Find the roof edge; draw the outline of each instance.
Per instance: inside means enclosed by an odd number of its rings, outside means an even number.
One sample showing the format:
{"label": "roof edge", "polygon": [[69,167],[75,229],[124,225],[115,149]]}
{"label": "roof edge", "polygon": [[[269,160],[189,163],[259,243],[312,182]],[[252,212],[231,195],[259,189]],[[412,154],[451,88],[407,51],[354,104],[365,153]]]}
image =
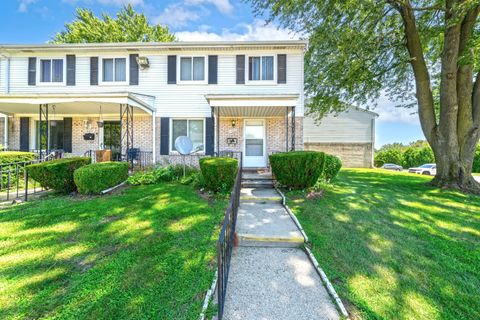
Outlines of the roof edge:
{"label": "roof edge", "polygon": [[144,49],[167,49],[190,48],[206,47],[215,48],[241,47],[256,46],[261,47],[266,46],[306,47],[309,44],[307,40],[267,40],[263,41],[187,41],[165,42],[127,42],[105,43],[87,43],[65,44],[51,44],[47,43],[41,44],[0,44],[0,50],[12,51],[19,50],[44,50],[67,49]]}

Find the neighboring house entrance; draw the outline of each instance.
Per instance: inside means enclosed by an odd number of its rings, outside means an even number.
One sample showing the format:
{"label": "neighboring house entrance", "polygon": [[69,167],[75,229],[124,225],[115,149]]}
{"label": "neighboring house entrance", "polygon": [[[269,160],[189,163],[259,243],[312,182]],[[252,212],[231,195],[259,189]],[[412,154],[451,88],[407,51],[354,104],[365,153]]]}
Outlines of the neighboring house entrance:
{"label": "neighboring house entrance", "polygon": [[112,159],[115,160],[119,159],[120,155],[121,139],[121,126],[120,121],[105,121],[103,129],[104,131],[104,136],[103,141],[104,149],[112,150]]}
{"label": "neighboring house entrance", "polygon": [[244,153],[243,166],[248,167],[266,167],[265,136],[265,121],[261,119],[256,119],[252,120],[245,120],[244,137]]}

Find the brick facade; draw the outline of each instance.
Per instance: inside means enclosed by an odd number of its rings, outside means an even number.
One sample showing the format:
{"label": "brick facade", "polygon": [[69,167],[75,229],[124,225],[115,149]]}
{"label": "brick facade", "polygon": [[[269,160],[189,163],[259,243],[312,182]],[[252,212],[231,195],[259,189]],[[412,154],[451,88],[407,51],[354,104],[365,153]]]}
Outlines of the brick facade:
{"label": "brick facade", "polygon": [[[243,151],[244,119],[242,118],[220,118],[220,144],[220,150]],[[282,152],[286,151],[286,129],[285,118],[281,117],[276,118],[266,118],[265,124],[266,128],[266,146],[267,154],[271,154],[273,152]],[[296,118],[295,133],[295,150],[303,150],[303,118]],[[227,138],[233,138],[237,139],[237,144],[227,144]],[[291,129],[289,125],[289,131],[288,135],[289,143],[289,148],[291,145]],[[235,127],[232,126],[232,120],[235,120]]]}
{"label": "brick facade", "polygon": [[373,149],[371,143],[305,143],[305,150],[311,150],[322,151],[334,155],[338,156],[342,161],[343,167],[356,168],[356,167],[361,168],[363,167],[370,168],[373,166],[372,157],[373,159]]}

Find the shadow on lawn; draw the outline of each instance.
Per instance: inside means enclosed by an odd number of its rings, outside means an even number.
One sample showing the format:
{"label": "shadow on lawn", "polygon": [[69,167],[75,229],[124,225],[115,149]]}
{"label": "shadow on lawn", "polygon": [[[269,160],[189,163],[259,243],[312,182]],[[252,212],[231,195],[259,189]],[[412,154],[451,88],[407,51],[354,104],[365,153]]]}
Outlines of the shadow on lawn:
{"label": "shadow on lawn", "polygon": [[0,282],[4,287],[0,291],[4,298],[0,298],[0,314],[7,318],[40,318],[44,317],[61,318],[165,318],[188,319],[198,316],[204,293],[211,283],[215,254],[215,242],[219,223],[223,214],[223,203],[219,202],[210,207],[205,200],[200,199],[190,187],[166,184],[155,186],[130,188],[125,194],[80,201],[73,201],[67,197],[34,202],[0,211]]}
{"label": "shadow on lawn", "polygon": [[291,192],[292,206],[297,213],[312,243],[314,252],[341,295],[355,305],[365,318],[415,319],[477,318],[479,314],[480,304],[478,297],[480,293],[480,253],[480,197],[439,190],[424,186],[429,178],[371,171],[344,170],[333,187],[322,200],[304,200],[304,196]]}

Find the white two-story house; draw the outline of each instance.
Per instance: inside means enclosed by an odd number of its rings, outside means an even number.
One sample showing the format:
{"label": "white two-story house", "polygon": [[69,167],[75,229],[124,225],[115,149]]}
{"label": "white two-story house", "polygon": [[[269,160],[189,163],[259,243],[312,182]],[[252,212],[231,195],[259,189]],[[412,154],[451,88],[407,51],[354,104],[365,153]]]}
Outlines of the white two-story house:
{"label": "white two-story house", "polygon": [[253,42],[184,42],[162,43],[129,43],[10,45],[0,45],[0,113],[6,115],[0,125],[0,138],[6,148],[13,150],[63,150],[68,153],[82,155],[91,150],[109,149],[125,158],[131,148],[149,154],[154,162],[175,157],[178,153],[175,148],[175,139],[180,136],[189,136],[199,153],[211,155],[218,151],[242,151],[244,167],[266,167],[269,153],[281,151],[303,149],[304,85],[304,52],[308,43],[304,41],[257,41]]}

